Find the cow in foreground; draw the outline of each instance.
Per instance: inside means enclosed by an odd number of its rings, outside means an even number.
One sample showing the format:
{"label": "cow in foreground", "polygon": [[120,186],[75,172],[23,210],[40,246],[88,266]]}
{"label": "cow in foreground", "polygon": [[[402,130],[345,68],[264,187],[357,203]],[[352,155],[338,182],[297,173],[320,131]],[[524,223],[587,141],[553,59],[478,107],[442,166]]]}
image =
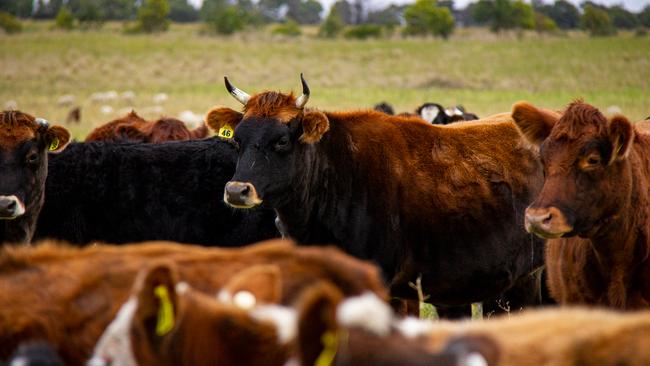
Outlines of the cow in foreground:
{"label": "cow in foreground", "polygon": [[650,136],[637,130],[624,116],[615,116],[609,120],[596,108],[579,100],[570,104],[560,116],[543,112],[530,104],[522,102],[513,106],[513,118],[522,133],[530,143],[538,146],[546,174],[543,189],[525,211],[526,230],[548,240],[546,254],[549,288],[552,296],[562,304],[595,304],[624,309],[649,307],[650,297]]}
{"label": "cow in foreground", "polygon": [[3,111],[0,115],[0,242],[27,243],[31,241],[39,214],[43,203],[45,191],[44,187],[48,171],[48,152],[60,152],[66,147],[70,136],[67,130],[59,126],[50,126],[48,122],[18,111]]}
{"label": "cow in foreground", "polygon": [[153,263],[163,262],[173,264],[177,268],[178,278],[200,291],[218,296],[223,302],[250,305],[250,296],[239,293],[246,291],[256,295],[257,302],[291,304],[297,299],[304,288],[323,280],[330,281],[347,296],[357,295],[366,291],[374,292],[381,298],[388,297],[376,267],[353,258],[335,248],[297,247],[290,242],[278,240],[242,248],[222,249],[159,242],[120,246],[100,245],[82,248],[46,243],[33,247],[5,247],[0,253],[0,346],[0,360],[7,358],[20,343],[35,340],[49,342],[67,364],[78,365],[88,359],[101,334],[128,297],[137,273]]}
{"label": "cow in foreground", "polygon": [[224,200],[235,208],[273,207],[287,233],[301,243],[337,243],[351,255],[372,260],[380,266],[394,296],[414,299],[417,293],[408,285],[421,276],[424,293],[434,305],[463,305],[498,295],[542,265],[542,241],[523,231],[523,211],[542,185],[542,171],[535,154],[519,135],[508,113],[490,119],[456,126],[432,126],[418,118],[396,117],[373,111],[325,112],[303,109],[309,97],[309,89],[303,78],[303,94],[297,98],[292,94],[265,92],[252,96],[232,86],[226,79],[227,88],[244,106],[243,113],[227,108],[218,108],[209,112],[206,121],[214,129],[234,130],[234,138],[239,150],[237,169],[232,179],[225,187]]}
{"label": "cow in foreground", "polygon": [[35,238],[52,238],[83,244],[99,241],[114,243],[125,243],[152,240],[167,240],[213,246],[239,246],[279,236],[274,223],[275,213],[268,208],[246,212],[232,210],[222,200],[224,186],[235,170],[236,151],[231,143],[212,138],[203,140],[170,142],[162,144],[120,144],[97,142],[70,144],[64,152],[51,157],[49,174],[45,188],[46,198],[39,218]]}
{"label": "cow in foreground", "polygon": [[203,124],[193,130],[189,130],[183,122],[175,118],[163,117],[155,121],[147,121],[138,115],[133,110],[130,113],[123,117],[107,123],[94,129],[86,138],[85,141],[128,142],[157,143],[169,141],[180,141],[204,138],[208,136],[208,128]]}

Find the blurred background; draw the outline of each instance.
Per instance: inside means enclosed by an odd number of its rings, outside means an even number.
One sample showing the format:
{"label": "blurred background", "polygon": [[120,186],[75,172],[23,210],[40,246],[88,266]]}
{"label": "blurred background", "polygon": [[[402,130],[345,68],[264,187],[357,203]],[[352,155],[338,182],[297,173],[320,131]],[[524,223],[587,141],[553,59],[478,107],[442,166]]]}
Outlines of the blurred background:
{"label": "blurred background", "polygon": [[[401,0],[396,3],[386,0],[115,0],[0,0],[0,108],[17,109],[66,125],[77,138],[82,138],[94,127],[134,110],[149,120],[165,115],[196,123],[215,104],[240,108],[223,87],[224,74],[237,86],[251,94],[264,90],[300,91],[299,73],[303,71],[313,93],[309,106],[324,109],[371,108],[382,100],[391,104],[397,112],[411,112],[425,101],[450,106],[461,104],[481,117],[509,110],[514,102],[525,99],[544,107],[560,109],[575,98],[582,98],[609,114],[622,113],[636,121],[650,115],[650,6],[648,0],[604,1],[599,2],[496,0],[465,1]],[[81,112],[79,123],[69,116],[76,108]]]}

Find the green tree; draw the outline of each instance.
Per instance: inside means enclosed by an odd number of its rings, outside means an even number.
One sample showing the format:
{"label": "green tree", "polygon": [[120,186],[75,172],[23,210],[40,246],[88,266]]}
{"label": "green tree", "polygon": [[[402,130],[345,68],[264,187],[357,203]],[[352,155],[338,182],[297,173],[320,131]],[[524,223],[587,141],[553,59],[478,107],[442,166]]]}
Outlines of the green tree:
{"label": "green tree", "polygon": [[320,37],[331,38],[338,36],[344,27],[344,23],[339,13],[337,8],[333,6],[330,10],[330,12],[319,28],[319,33],[318,33]]}
{"label": "green tree", "polygon": [[377,38],[381,37],[382,33],[382,29],[379,25],[373,24],[361,24],[359,25],[353,26],[346,30],[344,34],[346,38],[364,39],[373,38]]}
{"label": "green tree", "polygon": [[613,24],[616,28],[623,29],[633,29],[639,26],[640,24],[639,20],[636,15],[619,5],[616,5],[609,8],[607,12]]}
{"label": "green tree", "polygon": [[18,33],[22,31],[22,25],[19,20],[15,18],[12,14],[0,10],[0,28],[4,30],[7,34],[11,34]]}
{"label": "green tree", "polygon": [[220,9],[213,14],[213,16],[209,22],[213,30],[220,34],[229,35],[242,30],[246,27],[246,22],[247,16],[237,7],[233,5],[229,5]]}
{"label": "green tree", "polygon": [[346,0],[338,0],[332,5],[332,9],[335,9],[343,23],[347,25],[355,24],[355,19],[354,10],[351,4]]}
{"label": "green tree", "polygon": [[33,11],[33,0],[0,0],[0,11],[8,13],[21,18],[27,18],[31,16]]}
{"label": "green tree", "polygon": [[60,29],[69,30],[74,29],[74,20],[75,22],[74,16],[70,10],[66,6],[60,7],[60,9],[56,17],[55,22],[55,26]]}
{"label": "green tree", "polygon": [[435,0],[417,0],[413,5],[409,6],[405,9],[404,16],[406,22],[406,26],[404,30],[404,35],[429,35],[440,36],[447,39],[453,31],[454,27],[454,20],[448,8],[436,6]]}
{"label": "green tree", "polygon": [[553,5],[543,5],[535,6],[535,10],[551,18],[557,25],[560,29],[574,29],[579,27],[580,23],[580,13],[577,7],[565,0],[556,0]]}
{"label": "green tree", "polygon": [[301,35],[302,33],[301,29],[299,25],[296,21],[290,19],[286,22],[278,25],[273,29],[272,33],[274,34],[292,37],[296,37]]}
{"label": "green tree", "polygon": [[137,15],[137,21],[136,30],[147,33],[167,31],[170,22],[168,16],[170,12],[170,8],[167,0],[145,0],[138,10]]}
{"label": "green tree", "polygon": [[197,9],[196,9],[185,0],[169,0],[170,10],[169,17],[172,21],[179,22],[196,22],[199,18],[199,13]]}
{"label": "green tree", "polygon": [[535,30],[539,33],[548,33],[557,31],[558,28],[556,24],[553,19],[539,12],[535,12]]}
{"label": "green tree", "polygon": [[480,0],[473,8],[473,18],[480,24],[488,24],[493,32],[499,32],[503,30],[512,29],[532,29],[535,23],[534,14],[532,7],[521,0]]}
{"label": "green tree", "polygon": [[395,5],[391,5],[386,8],[374,11],[369,12],[366,21],[369,23],[381,25],[391,28],[400,25],[400,20],[403,15],[405,7]]}
{"label": "green tree", "polygon": [[38,0],[36,4],[37,4],[34,12],[33,17],[37,19],[53,19],[56,15],[62,5],[62,0],[52,0],[46,1],[42,0]]}
{"label": "green tree", "polygon": [[616,30],[612,23],[607,11],[595,7],[588,4],[584,9],[584,13],[581,18],[581,27],[589,32],[591,36],[606,36],[615,34]]}
{"label": "green tree", "polygon": [[104,19],[104,14],[99,2],[99,0],[79,0],[75,1],[69,1],[67,5],[80,23],[81,26],[85,28],[95,26],[101,26]]}
{"label": "green tree", "polygon": [[648,5],[639,13],[638,17],[640,24],[644,26],[645,27],[650,28],[650,5]]}
{"label": "green tree", "polygon": [[99,6],[102,10],[103,15],[105,19],[110,20],[131,20],[135,19],[137,10],[136,0],[99,0],[98,2]]}
{"label": "green tree", "polygon": [[317,24],[321,21],[320,14],[323,10],[322,6],[319,1],[311,0],[290,0],[288,4],[289,6],[287,17],[292,19],[296,21],[301,24]]}

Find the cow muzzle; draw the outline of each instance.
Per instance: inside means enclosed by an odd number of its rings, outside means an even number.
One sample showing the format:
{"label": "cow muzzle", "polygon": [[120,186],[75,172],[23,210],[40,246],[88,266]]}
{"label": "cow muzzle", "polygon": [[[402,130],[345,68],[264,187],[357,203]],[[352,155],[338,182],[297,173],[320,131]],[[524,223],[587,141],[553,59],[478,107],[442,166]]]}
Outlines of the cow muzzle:
{"label": "cow muzzle", "polygon": [[573,226],[568,223],[564,214],[557,207],[539,208],[530,207],[526,209],[525,216],[525,227],[527,232],[532,233],[542,238],[547,239],[559,238],[573,230]]}
{"label": "cow muzzle", "polygon": [[224,194],[224,201],[229,205],[236,208],[252,208],[262,203],[253,184],[246,182],[235,182],[231,181],[226,184]]}
{"label": "cow muzzle", "polygon": [[14,195],[9,196],[0,196],[0,218],[5,220],[10,219],[14,219],[24,214],[25,212],[25,206],[23,202]]}

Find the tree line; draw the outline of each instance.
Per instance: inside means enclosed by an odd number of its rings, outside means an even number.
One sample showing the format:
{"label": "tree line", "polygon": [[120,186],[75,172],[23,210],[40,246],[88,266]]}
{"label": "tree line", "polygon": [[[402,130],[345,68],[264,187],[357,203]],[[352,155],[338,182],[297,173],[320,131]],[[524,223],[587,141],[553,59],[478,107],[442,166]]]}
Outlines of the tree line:
{"label": "tree line", "polygon": [[619,5],[608,7],[587,0],[578,7],[565,0],[556,0],[552,3],[546,3],[542,0],[532,0],[532,4],[519,0],[479,0],[462,9],[456,9],[453,0],[418,0],[408,5],[390,5],[381,9],[370,9],[366,0],[337,0],[326,15],[319,0],[204,0],[199,9],[182,0],[0,0],[0,26],[8,33],[20,31],[21,25],[16,18],[55,19],[56,26],[63,29],[98,27],[105,21],[113,20],[129,22],[125,30],[129,32],[153,32],[166,30],[171,22],[204,22],[212,31],[222,34],[231,34],[249,27],[278,23],[272,32],[291,36],[301,34],[300,25],[320,25],[319,35],[323,37],[336,37],[340,35],[356,38],[378,37],[394,33],[398,28],[405,36],[418,36],[427,35],[447,38],[457,26],[487,26],[494,32],[531,29],[540,32],[552,32],[574,29],[584,29],[594,36],[615,34],[618,29],[635,29],[650,28],[650,4],[638,13],[634,13]]}

